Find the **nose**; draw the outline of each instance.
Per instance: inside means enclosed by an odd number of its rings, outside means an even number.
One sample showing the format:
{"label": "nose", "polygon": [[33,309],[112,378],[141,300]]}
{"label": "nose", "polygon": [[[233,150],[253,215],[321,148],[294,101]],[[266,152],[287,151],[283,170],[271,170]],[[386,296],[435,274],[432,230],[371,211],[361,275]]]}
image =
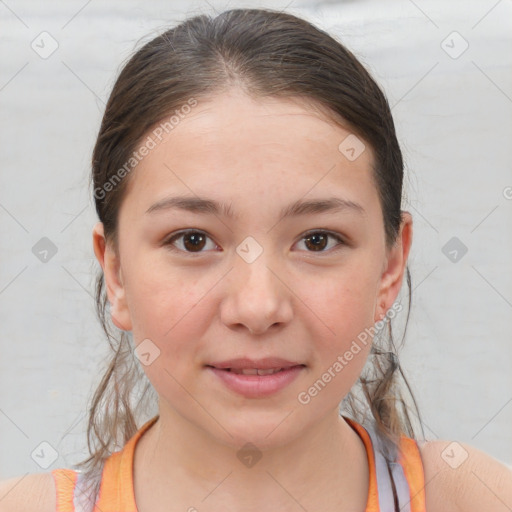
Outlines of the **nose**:
{"label": "nose", "polygon": [[290,322],[293,315],[293,306],[292,302],[293,294],[287,285],[284,273],[279,267],[264,257],[265,252],[254,261],[249,263],[237,257],[234,264],[235,268],[228,274],[225,284],[224,297],[221,304],[221,319],[225,325],[232,329],[241,329],[246,328],[252,335],[259,335],[264,333],[270,328],[276,326],[283,326]]}

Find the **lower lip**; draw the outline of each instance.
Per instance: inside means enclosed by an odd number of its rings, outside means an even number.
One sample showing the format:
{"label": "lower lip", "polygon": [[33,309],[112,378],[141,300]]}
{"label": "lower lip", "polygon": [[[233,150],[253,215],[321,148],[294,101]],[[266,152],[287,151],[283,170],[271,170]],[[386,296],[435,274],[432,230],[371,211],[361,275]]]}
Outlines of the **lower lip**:
{"label": "lower lip", "polygon": [[254,398],[265,397],[277,392],[289,385],[299,374],[304,368],[304,366],[295,366],[270,375],[250,375],[238,374],[234,372],[211,367],[206,368],[216,374],[228,388],[240,394],[250,398]]}

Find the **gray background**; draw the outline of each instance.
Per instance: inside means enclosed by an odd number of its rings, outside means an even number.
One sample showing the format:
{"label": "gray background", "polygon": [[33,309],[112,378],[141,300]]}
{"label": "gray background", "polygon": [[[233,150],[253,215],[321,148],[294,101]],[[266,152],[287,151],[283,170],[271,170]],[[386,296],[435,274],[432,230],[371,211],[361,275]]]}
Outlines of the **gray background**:
{"label": "gray background", "polygon": [[[512,465],[512,199],[512,47],[512,3],[508,1],[375,0],[344,2],[257,2],[113,1],[5,1],[0,2],[0,136],[1,150],[0,225],[1,229],[0,302],[0,479],[71,465],[85,455],[86,400],[99,380],[98,370],[109,348],[94,314],[93,278],[98,265],[94,257],[91,233],[96,217],[87,183],[91,153],[105,104],[122,62],[146,41],[188,15],[237,7],[267,6],[302,15],[340,38],[369,68],[389,96],[407,166],[407,208],[414,216],[414,238],[410,261],[413,283],[413,305],[405,348],[399,356],[422,412],[427,438],[464,441]],[[42,46],[42,31],[47,31],[60,45],[50,57],[43,60],[30,44]],[[58,252],[44,264],[32,250],[44,236],[54,243]],[[48,442],[59,456],[48,468],[41,468],[30,455],[49,448],[40,442]],[[467,253],[452,262],[442,250],[453,236],[467,247]]]}

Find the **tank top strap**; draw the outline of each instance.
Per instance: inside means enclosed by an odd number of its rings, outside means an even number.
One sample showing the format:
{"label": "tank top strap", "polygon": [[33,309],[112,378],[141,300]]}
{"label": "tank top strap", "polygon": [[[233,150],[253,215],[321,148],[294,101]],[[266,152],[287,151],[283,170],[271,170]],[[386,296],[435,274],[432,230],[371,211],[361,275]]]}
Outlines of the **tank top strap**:
{"label": "tank top strap", "polygon": [[78,472],[71,469],[60,468],[58,469],[54,469],[51,473],[54,479],[56,492],[56,512],[75,512],[73,501],[75,487],[78,477]]}
{"label": "tank top strap", "polygon": [[[370,472],[370,483],[367,507],[365,512],[388,512],[395,511],[395,501],[393,489],[394,484],[398,506],[397,511],[404,512],[425,512],[424,479],[422,461],[415,440],[402,436],[399,449],[384,441],[372,425],[363,426],[351,419],[344,416],[347,421],[359,435],[366,447]],[[386,452],[390,461],[385,457]]]}
{"label": "tank top strap", "polygon": [[59,468],[52,471],[55,483],[57,500],[56,501],[56,512],[96,512],[98,509],[94,507],[97,498],[99,482],[101,478],[101,468],[97,477],[90,478],[85,479],[85,474],[81,471],[76,470]]}
{"label": "tank top strap", "polygon": [[378,487],[379,506],[381,511],[394,510],[395,503],[392,485],[392,479],[396,490],[398,505],[399,512],[411,512],[409,485],[402,464],[396,461],[396,452],[393,458],[395,462],[388,463],[384,455],[384,445],[380,437],[372,426],[368,425],[366,429],[371,439],[375,458],[376,475]]}
{"label": "tank top strap", "polygon": [[402,436],[400,446],[399,462],[403,468],[404,474],[409,486],[411,505],[411,512],[426,512],[425,477],[423,464],[418,444],[414,439]]}
{"label": "tank top strap", "polygon": [[134,493],[133,468],[135,447],[138,441],[145,431],[149,429],[157,420],[160,417],[157,415],[146,422],[130,439],[125,445],[123,449],[110,455],[110,457],[105,461],[97,499],[97,510],[103,512],[137,512]]}
{"label": "tank top strap", "polygon": [[87,475],[81,471],[61,468],[52,471],[56,487],[57,503],[56,512],[138,512],[135,502],[133,480],[133,464],[135,445],[144,432],[159,418],[156,416],[145,423],[132,437],[125,445],[122,450],[112,453],[93,475]]}
{"label": "tank top strap", "polygon": [[79,472],[76,485],[74,491],[74,496],[73,501],[75,509],[73,510],[76,512],[97,512],[97,508],[94,507],[97,500],[99,487],[101,482],[103,465],[94,476],[86,478],[86,476],[83,472]]}

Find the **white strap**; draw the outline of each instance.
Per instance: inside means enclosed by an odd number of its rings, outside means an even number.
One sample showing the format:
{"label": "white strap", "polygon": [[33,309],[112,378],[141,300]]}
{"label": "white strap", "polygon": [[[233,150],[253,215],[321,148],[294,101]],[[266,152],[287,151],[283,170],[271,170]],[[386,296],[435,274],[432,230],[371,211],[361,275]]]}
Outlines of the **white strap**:
{"label": "white strap", "polygon": [[[395,512],[394,499],[391,480],[388,469],[388,463],[383,454],[383,441],[373,426],[367,425],[365,428],[371,438],[375,461],[376,469],[377,488],[380,512]],[[397,450],[391,450],[394,461],[389,463],[391,473],[397,494],[399,511],[402,512],[410,512],[410,489],[401,464],[398,460],[398,455]]]}
{"label": "white strap", "polygon": [[97,474],[95,478],[91,478],[86,481],[84,473],[81,471],[77,471],[78,476],[73,499],[74,509],[75,512],[93,512],[98,495],[99,485],[101,478],[101,471]]}

